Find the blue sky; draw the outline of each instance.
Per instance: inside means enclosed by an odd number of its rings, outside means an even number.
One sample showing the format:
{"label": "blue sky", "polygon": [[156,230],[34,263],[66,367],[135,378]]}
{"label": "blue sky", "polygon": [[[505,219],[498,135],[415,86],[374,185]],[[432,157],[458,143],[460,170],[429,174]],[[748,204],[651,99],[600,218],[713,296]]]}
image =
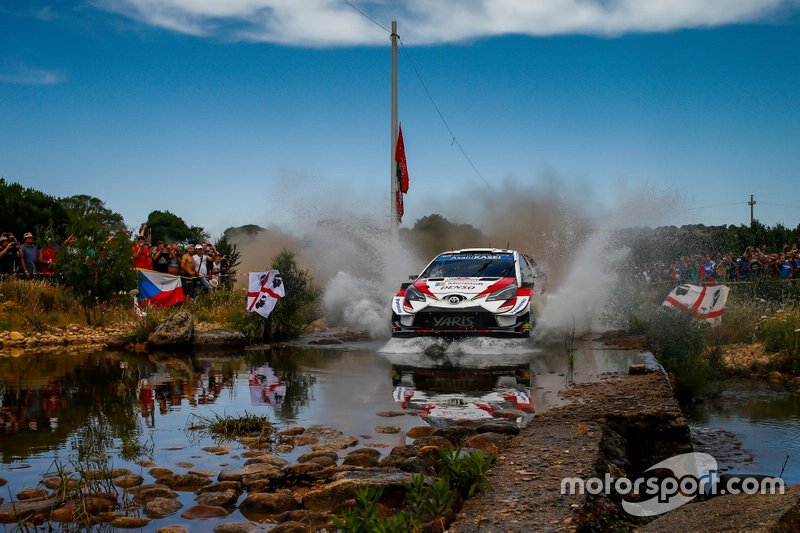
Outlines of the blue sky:
{"label": "blue sky", "polygon": [[[400,107],[411,179],[404,226],[433,211],[476,224],[480,216],[460,209],[464,195],[502,196],[510,190],[549,188],[583,199],[596,210],[613,209],[616,196],[640,190],[684,195],[663,223],[741,224],[749,221],[748,195],[756,196],[756,217],[767,224],[800,224],[800,4],[794,0],[639,0],[540,0],[480,0],[457,2],[355,0],[351,2],[383,27],[398,19],[400,37]],[[279,1],[275,0],[130,0],[12,1],[0,3],[0,177],[59,196],[87,194],[99,197],[135,227],[154,209],[169,210],[217,235],[229,225],[282,223],[299,218],[317,219],[336,212],[388,213],[390,66],[389,35],[342,0]],[[417,76],[418,72],[447,123],[480,175],[461,154]]]}

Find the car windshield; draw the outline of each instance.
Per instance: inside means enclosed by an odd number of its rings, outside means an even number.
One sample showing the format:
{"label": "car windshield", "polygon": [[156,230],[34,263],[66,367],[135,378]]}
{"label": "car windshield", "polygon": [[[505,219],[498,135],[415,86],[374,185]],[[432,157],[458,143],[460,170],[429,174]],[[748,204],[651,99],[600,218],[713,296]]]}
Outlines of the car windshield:
{"label": "car windshield", "polygon": [[512,254],[448,254],[437,257],[425,270],[420,277],[424,278],[457,277],[513,277],[516,273]]}

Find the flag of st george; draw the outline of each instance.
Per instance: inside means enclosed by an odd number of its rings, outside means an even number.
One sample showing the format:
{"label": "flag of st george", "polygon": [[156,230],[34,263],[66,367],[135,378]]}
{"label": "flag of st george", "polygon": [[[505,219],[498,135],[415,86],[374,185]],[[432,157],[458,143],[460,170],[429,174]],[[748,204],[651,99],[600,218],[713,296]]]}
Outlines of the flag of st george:
{"label": "flag of st george", "polygon": [[139,304],[145,304],[156,307],[169,307],[185,301],[180,276],[161,273],[155,271],[143,269],[137,269],[139,294],[138,298]]}
{"label": "flag of st george", "polygon": [[268,272],[250,272],[247,297],[247,312],[255,312],[267,318],[274,308],[278,300],[286,295],[283,282],[278,270],[272,270]]}
{"label": "flag of st george", "polygon": [[728,287],[723,285],[699,286],[684,284],[673,289],[663,302],[662,306],[675,308],[696,318],[714,324],[719,324],[725,307],[729,291]]}

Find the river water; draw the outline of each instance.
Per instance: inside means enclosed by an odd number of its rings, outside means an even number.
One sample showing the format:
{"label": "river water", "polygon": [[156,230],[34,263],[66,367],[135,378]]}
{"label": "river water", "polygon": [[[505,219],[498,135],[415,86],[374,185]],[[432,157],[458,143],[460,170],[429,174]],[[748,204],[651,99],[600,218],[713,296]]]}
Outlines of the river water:
{"label": "river water", "polygon": [[[361,446],[372,446],[386,454],[393,446],[405,443],[404,431],[425,424],[439,427],[456,418],[491,418],[491,411],[501,411],[523,425],[533,414],[559,404],[558,391],[565,387],[570,371],[564,346],[541,347],[518,340],[475,340],[449,344],[424,339],[357,343],[330,348],[284,347],[265,352],[259,350],[207,354],[41,353],[0,360],[0,477],[9,483],[0,489],[0,496],[9,501],[23,488],[37,486],[44,473],[81,464],[79,458],[104,453],[115,467],[128,468],[152,482],[141,459],[180,473],[195,471],[214,475],[224,468],[243,464],[237,455],[245,449],[236,442],[228,443],[232,454],[216,456],[201,449],[216,444],[211,437],[188,429],[202,417],[251,413],[268,417],[278,428],[320,425],[357,437]],[[780,417],[773,408],[755,409],[756,403],[734,395],[744,403],[725,402],[729,412],[716,411],[710,406],[692,416],[694,425],[726,427],[741,437],[742,445],[756,458],[745,466],[773,473],[777,456],[798,453],[798,395],[783,398]],[[653,363],[651,354],[602,349],[591,341],[577,341],[574,347],[572,378],[577,382],[597,380],[604,372],[624,372],[632,362]],[[184,522],[179,514],[151,522],[147,529]],[[279,453],[291,462],[310,448],[281,449]],[[194,493],[179,494],[185,510],[193,505]],[[798,467],[792,464],[787,481],[797,482]],[[236,511],[225,520],[243,520]]]}
{"label": "river water", "polygon": [[[194,471],[213,473],[242,463],[230,455],[219,457],[201,450],[215,443],[211,437],[187,429],[204,416],[252,414],[267,416],[279,428],[319,425],[338,430],[386,453],[393,446],[405,443],[404,431],[426,423],[438,427],[455,418],[491,418],[491,411],[503,409],[523,425],[534,412],[559,403],[556,392],[565,386],[569,371],[564,347],[540,348],[519,341],[479,340],[456,343],[410,340],[396,340],[323,348],[293,347],[219,354],[134,354],[115,352],[31,354],[0,360],[0,392],[2,399],[0,431],[0,477],[8,482],[0,495],[8,502],[23,488],[37,486],[44,473],[79,465],[87,455],[107,454],[113,467],[128,468],[147,477],[147,469],[136,462],[144,459],[179,473]],[[577,382],[595,380],[604,372],[626,371],[630,363],[642,361],[645,356],[632,352],[598,349],[591,341],[575,344],[573,378]],[[308,450],[306,446],[280,452],[289,462]],[[153,521],[149,527],[183,522],[179,515]],[[193,493],[180,493],[184,509],[193,505]],[[232,454],[243,451],[234,441]]]}

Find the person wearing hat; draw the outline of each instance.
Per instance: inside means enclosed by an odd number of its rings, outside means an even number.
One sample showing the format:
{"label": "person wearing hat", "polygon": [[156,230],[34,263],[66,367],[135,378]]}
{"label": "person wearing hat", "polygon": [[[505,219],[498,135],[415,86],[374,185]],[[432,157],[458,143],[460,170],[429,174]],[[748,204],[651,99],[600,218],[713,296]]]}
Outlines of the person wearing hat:
{"label": "person wearing hat", "polygon": [[21,270],[22,265],[21,250],[21,246],[11,232],[3,233],[4,240],[0,239],[0,268],[0,274],[17,275]]}
{"label": "person wearing hat", "polygon": [[25,277],[29,278],[39,273],[37,264],[39,255],[38,247],[34,243],[33,235],[30,231],[23,234],[24,243],[21,247],[23,272]]}
{"label": "person wearing hat", "polygon": [[4,258],[9,251],[15,244],[7,237],[6,233],[3,233],[0,237],[0,273],[4,273],[4,269],[3,266],[6,262]]}
{"label": "person wearing hat", "polygon": [[199,278],[203,293],[207,293],[211,288],[208,276],[209,271],[208,264],[208,257],[205,253],[203,244],[197,244],[195,247],[195,252],[194,259],[195,269]]}

